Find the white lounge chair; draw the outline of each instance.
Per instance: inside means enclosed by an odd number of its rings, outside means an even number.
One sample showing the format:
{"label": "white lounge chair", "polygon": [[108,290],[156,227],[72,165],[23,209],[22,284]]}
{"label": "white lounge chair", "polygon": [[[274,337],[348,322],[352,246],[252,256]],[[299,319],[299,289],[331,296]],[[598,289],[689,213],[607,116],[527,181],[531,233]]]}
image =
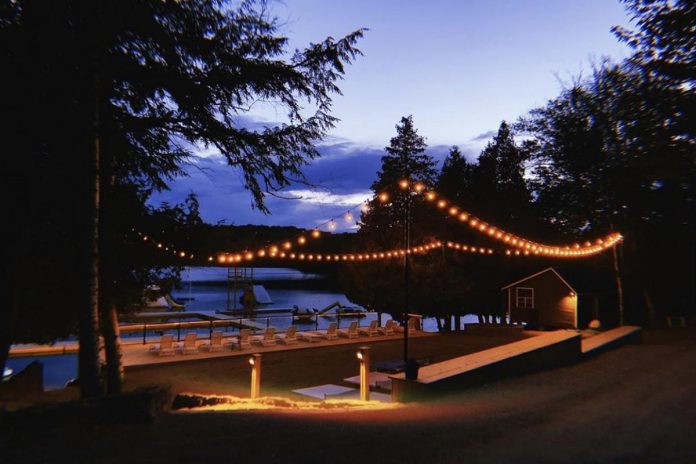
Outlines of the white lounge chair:
{"label": "white lounge chair", "polygon": [[275,327],[268,327],[262,336],[252,337],[252,341],[259,343],[263,346],[271,346],[276,345]]}
{"label": "white lounge chair", "polygon": [[[408,321],[408,327],[409,333],[413,333],[416,332],[416,326],[417,322],[416,318],[410,318]],[[404,329],[403,326],[397,325],[395,325],[394,330],[399,333],[403,333]]]}
{"label": "white lounge chair", "polygon": [[173,341],[174,339],[173,335],[169,334],[165,334],[161,336],[160,344],[155,344],[150,346],[149,351],[160,356],[175,355],[175,350]]}
{"label": "white lounge chair", "polygon": [[376,336],[380,334],[378,329],[379,329],[377,320],[373,320],[368,327],[364,328],[359,328],[358,332],[362,335],[371,336]]}
{"label": "white lounge chair", "polygon": [[223,348],[222,340],[223,340],[223,331],[214,331],[211,335],[210,341],[203,343],[200,347],[200,349],[206,350],[210,352],[221,351]]}
{"label": "white lounge chair", "polygon": [[337,332],[339,336],[349,338],[356,338],[359,336],[358,329],[358,325],[357,321],[353,321],[346,330],[338,330]]}
{"label": "white lounge chair", "polygon": [[390,319],[388,320],[387,320],[384,327],[378,327],[378,330],[380,334],[387,335],[394,335],[395,331],[394,328],[396,324],[394,320]]}
{"label": "white lounge chair", "polygon": [[190,354],[197,352],[196,340],[197,342],[197,335],[194,331],[186,334],[183,342],[177,344],[177,349],[183,354]]}
{"label": "white lounge chair", "polygon": [[294,344],[298,342],[297,336],[296,325],[290,325],[284,334],[277,334],[277,338],[281,343],[288,344]]}
{"label": "white lounge chair", "polygon": [[338,338],[337,326],[337,322],[331,322],[327,328],[326,332],[320,333],[318,334],[327,340],[333,340]]}
{"label": "white lounge chair", "polygon": [[227,344],[233,349],[237,348],[241,350],[246,349],[251,347],[251,329],[241,329],[237,340],[233,341]]}

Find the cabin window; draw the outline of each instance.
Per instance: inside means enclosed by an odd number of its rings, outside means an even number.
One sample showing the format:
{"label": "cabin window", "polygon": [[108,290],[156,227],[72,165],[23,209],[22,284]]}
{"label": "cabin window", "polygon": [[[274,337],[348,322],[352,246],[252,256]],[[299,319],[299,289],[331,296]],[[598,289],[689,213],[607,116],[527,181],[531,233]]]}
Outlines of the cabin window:
{"label": "cabin window", "polygon": [[526,309],[534,309],[534,289],[530,288],[518,287],[516,290],[516,307]]}

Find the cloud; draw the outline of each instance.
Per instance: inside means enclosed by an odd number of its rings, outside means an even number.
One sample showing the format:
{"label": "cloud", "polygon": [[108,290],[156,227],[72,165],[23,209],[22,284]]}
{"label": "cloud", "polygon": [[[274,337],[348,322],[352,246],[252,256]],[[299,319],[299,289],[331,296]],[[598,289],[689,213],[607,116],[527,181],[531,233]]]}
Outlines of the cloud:
{"label": "cloud", "polygon": [[[230,166],[222,155],[211,150],[203,156],[194,158],[185,166],[186,176],[176,178],[170,183],[169,190],[154,194],[149,203],[157,205],[164,201],[171,203],[181,202],[189,193],[194,192],[199,198],[201,215],[206,222],[215,223],[222,221],[228,224],[288,225],[311,228],[335,218],[336,231],[355,229],[355,220],[359,219],[359,207],[371,194],[370,187],[376,179],[384,152],[383,148],[356,145],[347,140],[332,138],[317,147],[322,156],[304,167],[305,181],[293,183],[276,196],[266,195],[266,204],[272,214],[267,215],[253,208],[251,195],[244,187],[243,175],[239,168]],[[435,158],[439,167],[451,148],[447,145],[428,146],[427,153]],[[467,158],[474,160],[479,151],[465,144],[459,148]],[[346,221],[343,215],[354,208],[354,220]]]}
{"label": "cloud", "polygon": [[477,142],[486,141],[493,138],[497,133],[497,131],[495,130],[491,130],[482,133],[476,136],[471,139],[472,142]]}

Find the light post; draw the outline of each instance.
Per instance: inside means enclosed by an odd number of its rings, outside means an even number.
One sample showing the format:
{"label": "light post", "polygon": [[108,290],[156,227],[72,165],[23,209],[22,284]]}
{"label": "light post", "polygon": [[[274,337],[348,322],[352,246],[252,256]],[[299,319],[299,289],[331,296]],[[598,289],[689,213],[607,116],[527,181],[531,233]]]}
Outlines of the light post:
{"label": "light post", "polygon": [[357,353],[357,358],[360,363],[360,401],[369,401],[370,392],[369,387],[369,378],[370,364],[369,347],[364,346],[360,347]]}
{"label": "light post", "polygon": [[409,357],[408,354],[408,332],[409,312],[408,308],[409,304],[409,291],[410,269],[410,231],[411,209],[411,192],[410,179],[400,181],[400,187],[406,191],[405,213],[404,232],[404,297],[403,320],[404,333],[403,344],[403,355],[404,369],[406,369]]}
{"label": "light post", "polygon": [[257,399],[260,395],[261,373],[262,361],[262,355],[258,353],[252,355],[249,359],[249,363],[251,366],[251,399]]}

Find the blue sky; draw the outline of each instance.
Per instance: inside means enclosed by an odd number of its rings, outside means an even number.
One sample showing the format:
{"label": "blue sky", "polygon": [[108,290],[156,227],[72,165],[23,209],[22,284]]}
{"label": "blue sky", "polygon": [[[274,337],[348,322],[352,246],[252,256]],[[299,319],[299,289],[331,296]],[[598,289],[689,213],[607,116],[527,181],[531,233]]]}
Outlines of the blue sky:
{"label": "blue sky", "polygon": [[[282,33],[288,36],[292,49],[323,40],[326,36],[340,37],[362,26],[370,29],[358,46],[365,54],[348,67],[345,79],[339,83],[344,95],[335,97],[333,114],[341,120],[325,141],[319,143],[322,156],[305,169],[308,180],[320,186],[311,190],[304,186],[292,186],[288,194],[293,200],[269,198],[270,216],[252,209],[250,195],[243,189],[239,174],[211,151],[188,167],[189,176],[171,182],[171,190],[154,196],[153,201],[179,202],[191,191],[199,195],[203,219],[211,223],[287,225],[313,227],[343,213],[369,194],[369,187],[379,167],[383,149],[395,133],[394,127],[401,117],[412,113],[418,132],[426,138],[432,155],[441,161],[450,145],[457,145],[473,160],[503,120],[512,121],[557,95],[563,83],[591,71],[591,63],[605,56],[618,60],[628,55],[627,47],[618,43],[609,30],[614,24],[629,25],[628,18],[619,0],[432,0],[427,2],[407,0],[289,0],[270,4],[280,21]],[[282,120],[283,110],[258,104],[247,116],[260,124]],[[337,230],[346,230],[351,224],[337,219]]]}

